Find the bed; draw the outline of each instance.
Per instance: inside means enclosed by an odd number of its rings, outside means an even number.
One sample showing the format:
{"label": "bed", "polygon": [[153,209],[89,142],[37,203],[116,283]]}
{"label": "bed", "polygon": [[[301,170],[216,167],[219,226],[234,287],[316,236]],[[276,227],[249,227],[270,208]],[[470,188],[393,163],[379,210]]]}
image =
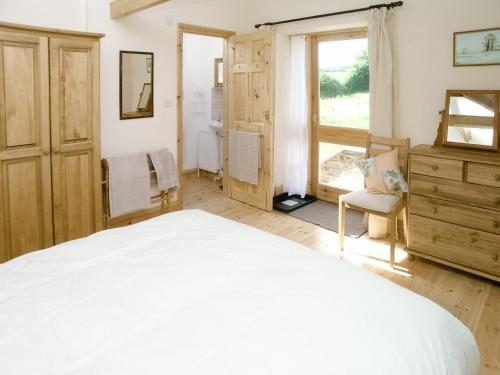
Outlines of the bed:
{"label": "bed", "polygon": [[261,375],[335,374],[434,375],[476,375],[479,368],[479,352],[473,336],[463,324],[438,305],[381,277],[333,257],[313,251],[301,245],[247,226],[198,210],[188,210],[168,214],[128,227],[104,231],[85,238],[19,257],[0,266],[0,374],[5,375],[16,374],[76,374]]}

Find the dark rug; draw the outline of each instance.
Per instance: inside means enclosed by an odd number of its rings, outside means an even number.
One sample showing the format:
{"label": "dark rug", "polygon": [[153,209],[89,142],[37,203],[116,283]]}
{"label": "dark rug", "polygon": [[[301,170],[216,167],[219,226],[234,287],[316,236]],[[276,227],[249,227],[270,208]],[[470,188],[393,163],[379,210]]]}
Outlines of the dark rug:
{"label": "dark rug", "polygon": [[[294,217],[320,226],[324,228],[338,233],[338,218],[339,214],[338,205],[333,203],[317,200],[317,201],[306,206],[298,209],[289,214]],[[350,237],[357,238],[361,237],[366,231],[363,224],[364,213],[348,209],[346,211],[346,218],[345,235]]]}
{"label": "dark rug", "polygon": [[293,195],[289,196],[288,193],[283,193],[273,198],[273,209],[286,213],[289,213],[314,202],[318,199],[312,195],[307,195],[303,198],[299,195]]}

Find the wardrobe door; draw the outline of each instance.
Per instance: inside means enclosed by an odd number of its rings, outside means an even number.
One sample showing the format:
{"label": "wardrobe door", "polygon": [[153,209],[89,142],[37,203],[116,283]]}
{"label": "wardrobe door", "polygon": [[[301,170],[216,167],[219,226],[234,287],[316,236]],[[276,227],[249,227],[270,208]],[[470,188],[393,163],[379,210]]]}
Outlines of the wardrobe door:
{"label": "wardrobe door", "polygon": [[5,32],[0,32],[0,263],[31,251],[49,247],[53,244],[50,159],[49,86],[48,48],[48,38]]}
{"label": "wardrobe door", "polygon": [[99,42],[81,39],[66,39],[50,38],[50,79],[51,101],[52,173],[53,195],[54,235],[55,242],[59,243],[89,235],[102,228],[101,180],[100,171],[99,88]]}

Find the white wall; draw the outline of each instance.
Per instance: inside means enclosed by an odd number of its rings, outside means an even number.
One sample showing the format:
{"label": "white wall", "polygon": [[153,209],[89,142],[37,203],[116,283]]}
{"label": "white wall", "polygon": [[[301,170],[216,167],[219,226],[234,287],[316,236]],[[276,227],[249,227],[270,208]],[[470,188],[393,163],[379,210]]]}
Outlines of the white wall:
{"label": "white wall", "polygon": [[223,57],[223,39],[211,37],[189,34],[184,34],[184,40],[183,51],[184,63],[183,68],[184,98],[183,102],[184,108],[183,112],[184,116],[183,149],[184,153],[183,158],[184,170],[188,170],[198,168],[198,131],[212,131],[209,126],[211,121],[211,96],[214,85],[214,59]]}
{"label": "white wall", "polygon": [[86,10],[85,8],[86,4],[84,0],[0,0],[0,21],[18,23],[52,28],[56,28],[78,30],[84,30],[85,26]]}
{"label": "white wall", "polygon": [[[108,0],[88,0],[88,30],[107,33],[102,43],[101,119],[103,156],[157,148],[166,146],[176,153],[176,21],[220,28],[241,32],[253,31],[256,23],[355,8],[372,4],[377,0],[271,0],[175,0],[117,21],[109,19]],[[454,68],[452,64],[453,32],[499,26],[500,0],[404,0],[404,7],[396,9],[400,73],[399,96],[399,132],[401,136],[411,136],[413,144],[433,142],[439,120],[438,111],[444,107],[445,89],[450,88],[500,88],[500,66]],[[118,53],[119,49],[150,51],[155,53],[155,117],[150,119],[119,121],[118,102]],[[83,14],[85,0],[0,0],[0,20],[82,30],[86,27]],[[279,33],[295,33],[364,25],[365,13],[361,13],[277,27]]]}

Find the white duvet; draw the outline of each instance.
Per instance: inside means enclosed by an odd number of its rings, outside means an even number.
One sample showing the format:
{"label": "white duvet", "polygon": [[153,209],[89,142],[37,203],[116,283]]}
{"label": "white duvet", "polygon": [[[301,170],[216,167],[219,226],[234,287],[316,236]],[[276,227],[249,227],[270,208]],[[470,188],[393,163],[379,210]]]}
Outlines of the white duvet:
{"label": "white duvet", "polygon": [[0,266],[0,374],[81,374],[124,375],[128,374],[197,375],[355,375],[359,374],[410,375],[476,375],[479,367],[479,354],[474,338],[464,325],[441,307],[374,274],[281,238],[198,210],[168,214],[134,226],[107,231],[18,258]]}

